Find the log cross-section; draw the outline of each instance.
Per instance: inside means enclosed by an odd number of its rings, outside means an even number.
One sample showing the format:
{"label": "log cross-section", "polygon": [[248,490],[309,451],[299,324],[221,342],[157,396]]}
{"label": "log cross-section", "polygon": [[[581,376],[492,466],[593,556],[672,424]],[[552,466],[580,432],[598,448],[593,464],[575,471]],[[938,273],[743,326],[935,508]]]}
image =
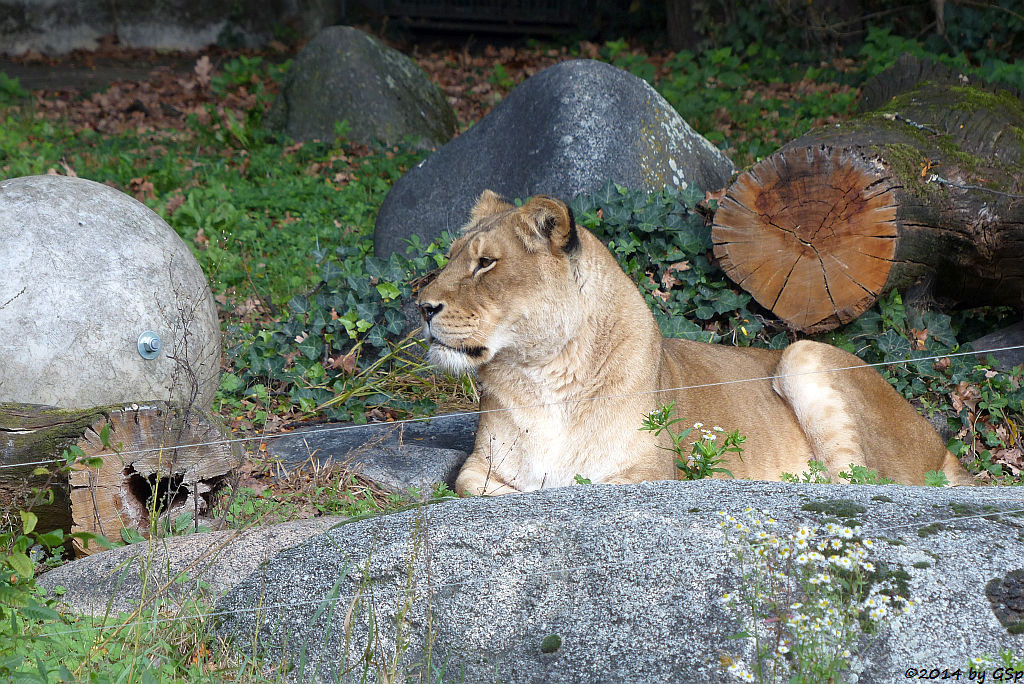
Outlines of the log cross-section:
{"label": "log cross-section", "polygon": [[[867,87],[876,102],[888,97],[879,108],[832,126],[816,129],[793,141],[738,176],[719,204],[712,231],[715,255],[726,274],[792,329],[810,333],[827,331],[855,319],[892,288],[908,292],[923,305],[958,306],[1007,305],[1024,309],[1024,104],[1014,91],[976,87],[966,77],[905,58]],[[909,92],[899,92],[894,84],[913,84]]]}
{"label": "log cross-section", "polygon": [[740,177],[722,201],[716,215],[715,252],[725,273],[780,317],[803,329],[832,318],[843,324],[855,318],[874,302],[887,280],[898,237],[893,189],[896,184],[879,161],[854,151],[815,146],[773,155]]}

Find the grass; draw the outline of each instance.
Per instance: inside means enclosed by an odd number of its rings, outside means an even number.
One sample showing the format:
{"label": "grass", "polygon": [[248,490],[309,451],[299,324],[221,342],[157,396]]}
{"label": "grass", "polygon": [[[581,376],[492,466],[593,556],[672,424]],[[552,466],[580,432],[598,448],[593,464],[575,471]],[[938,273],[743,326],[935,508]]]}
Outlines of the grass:
{"label": "grass", "polygon": [[[372,232],[376,212],[391,185],[423,155],[403,146],[364,146],[338,140],[297,144],[264,131],[261,120],[281,70],[254,57],[229,62],[206,84],[197,82],[182,116],[161,127],[74,113],[88,110],[89,102],[30,101],[16,80],[0,77],[0,178],[56,172],[110,183],[144,202],[167,220],[189,246],[205,272],[219,304],[227,351],[216,407],[238,431],[274,430],[307,418],[377,420],[471,406],[476,398],[472,381],[428,374],[399,316],[401,300],[412,295],[422,274],[444,263],[443,245],[417,245],[406,258],[373,259]],[[744,167],[812,127],[849,115],[858,85],[906,48],[922,53],[920,45],[875,31],[857,54],[827,63],[798,63],[761,44],[693,53],[653,54],[620,41],[548,52],[550,59],[598,56],[648,79],[694,126]],[[98,632],[91,622],[56,614],[54,601],[35,595],[32,578],[42,559],[27,553],[40,537],[9,510],[2,559],[16,558],[1,583],[0,675],[18,670],[25,681],[279,680],[283,675],[229,653],[200,623],[153,621],[167,610],[154,607],[132,617],[107,616],[115,630]],[[789,340],[784,330],[764,318],[709,260],[706,227],[694,205],[702,198],[670,192],[646,196],[611,185],[573,204],[581,223],[598,232],[641,288],[666,334],[745,345],[781,346]],[[992,374],[976,363],[955,361],[944,367],[926,361],[896,366],[887,371],[895,387],[927,410],[944,412],[958,438],[952,448],[993,482],[1020,484],[1002,465],[1018,445],[1017,428],[1024,416],[1020,371]],[[264,476],[275,466],[256,453],[249,480],[223,492],[214,503],[216,517],[236,528],[313,515],[365,516],[401,509],[418,501],[419,493],[391,494],[341,468],[307,470],[271,487]],[[1000,325],[1008,313],[992,310],[952,315],[911,312],[895,294],[828,339],[872,362],[939,354]],[[488,84],[488,103],[522,81],[524,70],[496,56],[479,64],[462,59],[467,78]],[[1013,82],[1021,73],[998,61],[987,63],[989,72]],[[870,481],[870,473],[850,473],[849,480]],[[685,260],[691,267],[683,272],[672,267]],[[198,595],[193,610],[208,610]]]}

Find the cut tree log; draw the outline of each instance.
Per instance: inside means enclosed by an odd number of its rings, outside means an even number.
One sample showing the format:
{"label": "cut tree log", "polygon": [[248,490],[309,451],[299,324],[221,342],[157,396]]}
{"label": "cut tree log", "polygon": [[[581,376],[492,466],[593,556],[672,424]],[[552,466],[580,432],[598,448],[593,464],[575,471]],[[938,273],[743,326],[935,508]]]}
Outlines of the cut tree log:
{"label": "cut tree log", "polygon": [[[826,331],[857,318],[890,289],[913,290],[912,296],[945,306],[1024,305],[1024,104],[1015,92],[981,88],[949,70],[905,57],[863,89],[875,101],[887,98],[880,107],[839,124],[815,130],[790,143],[740,175],[719,204],[712,232],[714,252],[726,274],[794,330],[811,333]],[[913,89],[894,95],[889,94],[912,82]]]}
{"label": "cut tree log", "polygon": [[[158,402],[69,410],[29,404],[0,403],[0,510],[11,512],[35,503],[39,532],[59,528],[73,532],[89,532],[117,540],[125,527],[148,535],[153,513],[173,518],[189,511],[197,518],[207,511],[209,492],[242,462],[239,444],[227,441],[229,433],[215,414],[199,409],[184,410]],[[59,468],[65,461],[53,463],[77,445],[86,458],[101,457],[103,466],[93,469],[76,462],[69,471]],[[49,486],[55,497],[33,502],[33,488]],[[79,555],[96,552],[96,545],[85,547],[76,538],[75,549]],[[48,468],[52,475],[32,475],[40,466]],[[107,444],[100,436],[108,429]]]}

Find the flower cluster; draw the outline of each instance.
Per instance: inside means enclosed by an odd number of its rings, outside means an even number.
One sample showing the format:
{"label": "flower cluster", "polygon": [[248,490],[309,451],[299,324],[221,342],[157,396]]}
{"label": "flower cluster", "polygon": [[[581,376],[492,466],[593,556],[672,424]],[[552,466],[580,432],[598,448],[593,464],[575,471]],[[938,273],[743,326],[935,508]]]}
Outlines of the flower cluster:
{"label": "flower cluster", "polygon": [[731,663],[728,672],[745,681],[766,680],[829,681],[847,669],[861,631],[873,631],[880,622],[908,612],[914,603],[896,593],[886,580],[879,580],[875,564],[868,558],[875,543],[863,537],[860,528],[829,523],[822,528],[802,526],[795,533],[783,534],[774,530],[776,522],[750,507],[740,517],[719,510],[719,527],[724,531],[732,555],[742,570],[741,590],[723,595],[722,602],[744,621],[744,633],[754,639],[758,662],[753,671],[738,660]]}

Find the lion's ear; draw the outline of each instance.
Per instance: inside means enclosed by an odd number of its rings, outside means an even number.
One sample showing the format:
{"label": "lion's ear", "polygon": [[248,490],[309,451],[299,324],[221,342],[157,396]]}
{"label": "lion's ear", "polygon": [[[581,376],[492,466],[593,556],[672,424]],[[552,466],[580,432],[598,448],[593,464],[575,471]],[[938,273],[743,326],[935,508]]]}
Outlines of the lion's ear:
{"label": "lion's ear", "polygon": [[579,249],[579,236],[573,213],[567,204],[553,197],[541,195],[533,198],[522,207],[522,212],[531,230],[532,235],[523,235],[524,240],[531,241],[540,239],[553,251],[561,251],[571,255]]}
{"label": "lion's ear", "polygon": [[470,220],[466,227],[475,223],[484,218],[513,209],[514,206],[498,194],[486,188],[481,194],[471,211]]}

